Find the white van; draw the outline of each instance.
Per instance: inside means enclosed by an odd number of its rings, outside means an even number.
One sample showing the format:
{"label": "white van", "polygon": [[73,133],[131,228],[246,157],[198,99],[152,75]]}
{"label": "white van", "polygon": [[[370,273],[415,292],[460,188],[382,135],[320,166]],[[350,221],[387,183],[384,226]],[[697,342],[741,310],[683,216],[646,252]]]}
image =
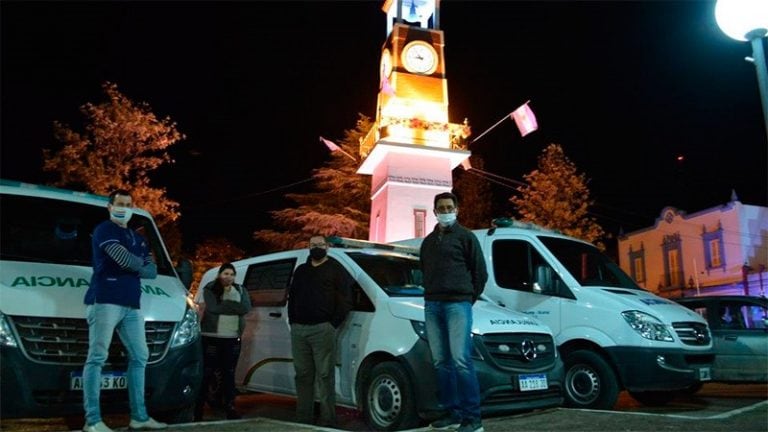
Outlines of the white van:
{"label": "white van", "polygon": [[[4,180],[0,180],[0,351],[1,377],[0,418],[60,416],[82,414],[82,371],[88,349],[88,330],[83,299],[91,278],[91,234],[95,226],[108,218],[106,197]],[[154,221],[146,211],[136,209],[129,225],[146,237],[158,264],[158,278],[142,281],[141,307],[146,319],[146,337],[150,354],[146,370],[146,405],[152,415],[173,422],[190,421],[202,374],[199,327],[194,309],[189,307],[186,290],[173,267]],[[120,339],[115,335],[103,373],[101,403],[103,412],[128,412],[128,402],[126,373],[127,357]]]}
{"label": "white van", "polygon": [[[698,382],[710,380],[714,357],[711,336],[707,323],[701,316],[678,304],[642,289],[611,260],[591,244],[531,224],[505,219],[497,219],[491,229],[473,231],[480,241],[489,271],[489,278],[484,293],[500,305],[521,311],[542,321],[552,329],[565,366],[565,401],[567,406],[598,409],[611,409],[616,403],[620,390],[626,389],[639,402],[650,405],[662,405],[670,401],[678,390],[685,389]],[[422,239],[410,239],[395,243],[418,246]]]}
{"label": "white van", "polygon": [[[414,249],[332,237],[328,256],[340,262],[355,280],[353,309],[339,329],[336,374],[336,404],[361,409],[370,427],[377,430],[396,430],[415,427],[421,420],[433,418],[438,409],[435,378],[425,334],[423,292],[419,259],[412,255]],[[550,330],[535,319],[501,307],[481,298],[473,307],[474,323],[475,365],[480,383],[483,413],[517,411],[557,406],[562,403],[563,368]],[[242,337],[242,349],[236,372],[236,381],[239,388],[245,390],[295,396],[295,389],[287,308],[287,292],[294,270],[308,259],[308,249],[301,249],[264,255],[233,262],[237,271],[236,282],[244,285],[250,294],[253,309],[246,317],[246,327]],[[217,277],[217,268],[212,268],[203,275],[200,286],[204,286]]]}

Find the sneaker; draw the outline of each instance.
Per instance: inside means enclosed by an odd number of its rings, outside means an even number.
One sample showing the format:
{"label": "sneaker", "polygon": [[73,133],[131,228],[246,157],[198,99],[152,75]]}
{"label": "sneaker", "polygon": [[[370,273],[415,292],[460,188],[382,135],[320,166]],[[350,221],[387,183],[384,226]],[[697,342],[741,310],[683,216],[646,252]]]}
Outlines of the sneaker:
{"label": "sneaker", "polygon": [[434,430],[444,430],[455,429],[460,426],[460,421],[452,416],[447,416],[440,419],[434,421],[430,424],[430,428]]}
{"label": "sneaker", "polygon": [[113,429],[109,428],[106,424],[102,422],[98,422],[98,423],[91,425],[85,425],[82,430],[85,432],[114,432]]}
{"label": "sneaker", "polygon": [[165,429],[169,426],[165,423],[159,422],[150,417],[145,421],[138,421],[132,419],[129,424],[129,430],[158,430]]}
{"label": "sneaker", "polygon": [[484,428],[481,423],[480,419],[465,419],[461,424],[457,432],[484,432]]}

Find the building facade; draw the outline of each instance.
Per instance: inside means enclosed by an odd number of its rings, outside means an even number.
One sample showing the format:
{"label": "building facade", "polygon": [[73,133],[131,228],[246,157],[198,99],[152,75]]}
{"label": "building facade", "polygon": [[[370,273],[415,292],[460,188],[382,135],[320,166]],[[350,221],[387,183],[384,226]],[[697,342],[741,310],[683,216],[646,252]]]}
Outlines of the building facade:
{"label": "building facade", "polygon": [[709,295],[756,295],[765,296],[768,288],[768,207],[742,204],[733,192],[730,203],[689,214],[672,207],[665,207],[653,226],[619,236],[618,243],[619,264],[641,287],[666,297]]}

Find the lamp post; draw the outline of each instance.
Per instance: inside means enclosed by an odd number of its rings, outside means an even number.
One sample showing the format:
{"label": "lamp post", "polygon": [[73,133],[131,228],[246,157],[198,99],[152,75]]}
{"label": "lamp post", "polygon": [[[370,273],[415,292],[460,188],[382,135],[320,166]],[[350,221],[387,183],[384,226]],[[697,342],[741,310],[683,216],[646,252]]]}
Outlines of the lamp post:
{"label": "lamp post", "polygon": [[727,35],[735,40],[751,42],[753,52],[752,57],[747,57],[746,60],[755,64],[766,132],[768,136],[768,73],[765,54],[762,41],[768,32],[768,0],[718,0],[715,6],[715,17],[719,27]]}

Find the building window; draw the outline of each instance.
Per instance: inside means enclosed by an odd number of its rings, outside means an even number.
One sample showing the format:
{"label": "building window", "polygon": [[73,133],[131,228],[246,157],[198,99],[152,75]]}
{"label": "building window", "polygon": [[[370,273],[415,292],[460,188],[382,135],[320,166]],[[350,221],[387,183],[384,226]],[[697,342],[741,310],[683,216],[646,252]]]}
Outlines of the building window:
{"label": "building window", "polygon": [[725,262],[723,238],[723,231],[721,226],[718,226],[718,228],[710,232],[705,232],[702,234],[703,246],[706,264],[707,269],[725,268]]}
{"label": "building window", "polygon": [[630,247],[629,255],[630,269],[631,275],[636,283],[644,283],[646,279],[644,251],[644,247],[642,244],[638,251],[633,251]]}
{"label": "building window", "polygon": [[414,209],[414,233],[416,238],[421,238],[425,237],[426,233],[426,209]]}
{"label": "building window", "polygon": [[675,234],[665,235],[662,243],[664,262],[664,277],[666,286],[672,288],[680,288],[684,283],[683,270],[682,243],[680,233],[673,233]]}

